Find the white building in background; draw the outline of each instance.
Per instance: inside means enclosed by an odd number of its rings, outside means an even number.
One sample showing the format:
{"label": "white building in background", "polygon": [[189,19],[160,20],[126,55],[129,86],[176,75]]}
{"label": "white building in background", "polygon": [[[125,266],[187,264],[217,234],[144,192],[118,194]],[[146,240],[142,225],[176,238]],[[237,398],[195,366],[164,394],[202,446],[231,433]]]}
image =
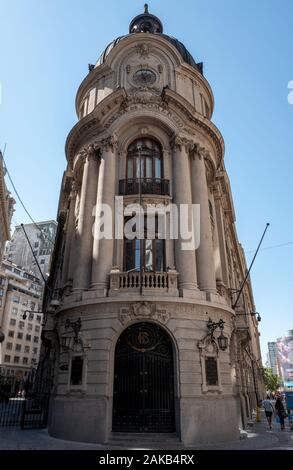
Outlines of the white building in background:
{"label": "white building in background", "polygon": [[1,376],[14,376],[18,379],[22,379],[35,368],[38,362],[40,351],[43,314],[41,312],[41,300],[43,287],[41,281],[29,272],[8,261],[3,261],[0,267],[0,328],[5,337],[2,343],[2,353],[0,357]]}
{"label": "white building in background", "polygon": [[16,226],[10,242],[7,245],[5,251],[5,258],[15,264],[33,273],[36,277],[41,278],[40,271],[34,258],[34,254],[38,262],[42,272],[45,277],[49,272],[51,255],[53,250],[56,232],[57,224],[53,219],[48,221],[38,222],[35,224],[25,224],[24,227],[32,247],[32,250],[31,249],[21,226]]}
{"label": "white building in background", "polygon": [[293,389],[293,330],[288,330],[287,335],[277,339],[276,345],[277,349],[277,353],[278,375],[282,378],[282,382],[285,389]]}
{"label": "white building in background", "polygon": [[7,189],[4,178],[6,171],[3,162],[2,152],[0,150],[0,261],[1,261],[6,241],[10,239],[10,225],[11,219],[13,212],[13,207],[15,203],[14,199],[10,195],[9,191]]}
{"label": "white building in background", "polygon": [[277,354],[277,343],[275,342],[268,342],[268,367],[273,370],[272,371],[274,375],[278,375],[278,371]]}

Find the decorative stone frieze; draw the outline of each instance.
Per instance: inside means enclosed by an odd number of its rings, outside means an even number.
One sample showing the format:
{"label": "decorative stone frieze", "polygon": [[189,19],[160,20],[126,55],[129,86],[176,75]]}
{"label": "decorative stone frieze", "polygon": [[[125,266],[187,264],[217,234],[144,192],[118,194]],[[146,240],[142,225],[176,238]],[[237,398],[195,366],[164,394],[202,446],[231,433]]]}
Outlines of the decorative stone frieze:
{"label": "decorative stone frieze", "polygon": [[137,302],[139,303],[132,304],[128,307],[121,308],[119,315],[119,319],[122,324],[125,325],[128,323],[135,321],[150,320],[159,321],[157,322],[165,324],[170,320],[170,315],[167,310],[161,309],[155,304],[148,302]]}

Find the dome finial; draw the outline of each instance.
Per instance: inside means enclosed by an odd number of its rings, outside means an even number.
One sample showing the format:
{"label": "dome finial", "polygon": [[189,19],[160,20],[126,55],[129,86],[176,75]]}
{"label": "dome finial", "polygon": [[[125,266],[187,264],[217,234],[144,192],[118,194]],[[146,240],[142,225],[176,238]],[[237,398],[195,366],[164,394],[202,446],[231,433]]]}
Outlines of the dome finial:
{"label": "dome finial", "polygon": [[130,24],[129,33],[138,33],[140,32],[157,34],[155,33],[163,33],[163,26],[159,18],[149,13],[149,7],[146,2],[144,5],[144,12],[140,14],[133,19]]}

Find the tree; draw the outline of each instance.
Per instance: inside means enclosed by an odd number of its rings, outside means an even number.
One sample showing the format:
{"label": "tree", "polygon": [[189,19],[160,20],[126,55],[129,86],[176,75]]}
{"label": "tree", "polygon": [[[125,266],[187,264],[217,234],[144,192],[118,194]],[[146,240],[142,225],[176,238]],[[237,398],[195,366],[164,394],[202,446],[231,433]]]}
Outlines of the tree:
{"label": "tree", "polygon": [[272,369],[268,368],[264,368],[264,381],[267,391],[272,392],[276,391],[280,385],[282,381],[281,378],[276,375],[273,374]]}

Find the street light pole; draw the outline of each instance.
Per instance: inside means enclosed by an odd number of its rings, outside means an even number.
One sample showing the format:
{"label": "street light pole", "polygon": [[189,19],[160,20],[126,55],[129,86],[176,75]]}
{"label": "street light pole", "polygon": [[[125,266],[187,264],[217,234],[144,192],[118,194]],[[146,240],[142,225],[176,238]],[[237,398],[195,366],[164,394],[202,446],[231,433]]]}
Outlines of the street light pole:
{"label": "street light pole", "polygon": [[270,224],[268,223],[267,222],[266,226],[256,251],[251,263],[244,279],[235,302],[232,306],[232,309],[235,309],[237,305],[239,299],[247,280],[250,274],[250,272],[255,260],[261,245],[267,230]]}

